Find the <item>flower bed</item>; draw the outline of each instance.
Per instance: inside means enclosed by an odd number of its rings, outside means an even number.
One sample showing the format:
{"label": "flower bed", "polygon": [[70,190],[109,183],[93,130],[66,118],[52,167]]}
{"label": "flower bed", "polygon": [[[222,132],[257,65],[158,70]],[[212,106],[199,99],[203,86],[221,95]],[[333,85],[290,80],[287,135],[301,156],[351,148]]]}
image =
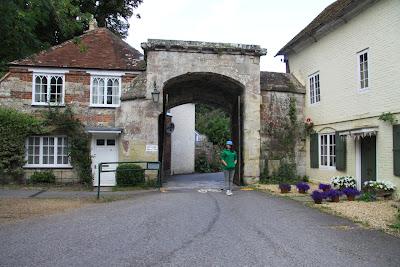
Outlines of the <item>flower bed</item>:
{"label": "flower bed", "polygon": [[384,197],[388,197],[392,195],[396,188],[392,183],[384,181],[366,181],[363,186],[363,191],[375,194],[377,196]]}
{"label": "flower bed", "polygon": [[331,178],[331,184],[332,184],[334,188],[340,189],[351,188],[356,188],[357,183],[356,182],[355,178],[351,176],[336,176]]}

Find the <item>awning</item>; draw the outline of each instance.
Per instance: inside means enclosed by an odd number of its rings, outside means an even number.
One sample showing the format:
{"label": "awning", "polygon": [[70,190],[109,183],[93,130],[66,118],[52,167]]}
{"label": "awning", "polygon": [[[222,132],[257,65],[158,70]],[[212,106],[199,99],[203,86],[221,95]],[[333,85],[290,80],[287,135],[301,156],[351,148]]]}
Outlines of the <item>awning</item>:
{"label": "awning", "polygon": [[359,139],[365,137],[372,136],[376,136],[378,131],[378,127],[368,127],[364,128],[360,128],[343,131],[339,133],[340,136],[350,138]]}
{"label": "awning", "polygon": [[123,130],[123,128],[104,127],[103,127],[87,127],[85,128],[86,132],[90,133],[94,133],[115,134],[121,134]]}

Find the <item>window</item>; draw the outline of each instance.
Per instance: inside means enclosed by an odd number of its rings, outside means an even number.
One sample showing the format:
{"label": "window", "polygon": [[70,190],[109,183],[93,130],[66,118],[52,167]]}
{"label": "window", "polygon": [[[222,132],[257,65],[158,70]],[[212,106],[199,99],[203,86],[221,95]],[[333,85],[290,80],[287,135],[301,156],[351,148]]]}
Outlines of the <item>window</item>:
{"label": "window", "polygon": [[319,136],[320,160],[320,166],[329,167],[335,167],[336,165],[336,145],[335,134],[322,134]]}
{"label": "window", "polygon": [[32,104],[37,105],[58,104],[64,104],[64,76],[57,74],[34,74],[33,79],[33,87]]}
{"label": "window", "polygon": [[91,82],[91,106],[109,106],[114,107],[119,106],[120,102],[120,86],[121,82],[119,77],[92,77]]}
{"label": "window", "polygon": [[314,74],[309,77],[310,95],[310,103],[313,104],[320,102],[320,84],[319,73],[315,74]]}
{"label": "window", "polygon": [[369,85],[368,63],[368,50],[361,51],[363,52],[358,53],[358,57],[359,75],[359,89],[362,90],[368,89]]}
{"label": "window", "polygon": [[27,138],[26,145],[26,167],[70,167],[68,152],[68,138],[60,136],[33,136]]}

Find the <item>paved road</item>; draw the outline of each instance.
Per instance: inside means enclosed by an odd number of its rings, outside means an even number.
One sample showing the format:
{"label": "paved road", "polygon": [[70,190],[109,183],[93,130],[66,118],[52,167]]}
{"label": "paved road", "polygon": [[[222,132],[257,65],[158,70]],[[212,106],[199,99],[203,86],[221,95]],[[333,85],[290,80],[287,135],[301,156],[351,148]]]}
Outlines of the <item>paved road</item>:
{"label": "paved road", "polygon": [[197,190],[173,190],[165,193],[151,192],[127,200],[95,205],[65,213],[32,220],[10,225],[0,225],[0,266],[7,266],[347,266],[400,266],[400,239],[385,234],[381,232],[365,230],[346,220],[311,209],[291,200],[275,197],[257,191],[235,191],[233,196],[229,197],[220,192],[199,193]]}
{"label": "paved road", "polygon": [[224,188],[224,175],[222,171],[217,173],[199,173],[182,175],[178,175],[172,176],[167,178],[163,185],[165,187],[172,189],[191,189],[206,188],[210,188],[219,189]]}

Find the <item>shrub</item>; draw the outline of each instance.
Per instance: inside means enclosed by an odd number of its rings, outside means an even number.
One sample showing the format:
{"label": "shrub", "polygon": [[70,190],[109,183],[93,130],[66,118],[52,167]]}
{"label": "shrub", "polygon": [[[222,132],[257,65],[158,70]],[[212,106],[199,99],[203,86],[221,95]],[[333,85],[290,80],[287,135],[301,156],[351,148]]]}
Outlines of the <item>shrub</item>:
{"label": "shrub", "polygon": [[12,109],[0,108],[0,180],[3,184],[12,180],[22,182],[23,171],[22,167],[25,163],[25,151],[24,147],[26,138],[30,135],[35,134],[39,134],[41,131],[41,121],[29,114],[26,114]]}
{"label": "shrub", "polygon": [[195,161],[195,171],[199,173],[206,173],[211,172],[211,167],[205,154],[201,154],[199,155],[198,155]]}
{"label": "shrub", "polygon": [[356,188],[356,179],[351,176],[337,176],[331,178],[331,182],[333,186],[334,187],[339,189],[350,188]]}
{"label": "shrub", "polygon": [[345,195],[349,197],[350,196],[355,196],[360,195],[360,191],[355,188],[346,188],[343,190],[342,191]]}
{"label": "shrub", "polygon": [[361,195],[358,199],[359,201],[370,202],[375,201],[376,199],[376,195],[373,195],[375,194],[368,192],[366,192],[362,194]]}
{"label": "shrub", "polygon": [[116,176],[117,184],[118,186],[133,185],[143,184],[145,181],[145,170],[140,166],[136,164],[126,163],[125,164],[121,164],[117,167],[116,172]]}
{"label": "shrub", "polygon": [[310,181],[309,177],[306,175],[304,175],[301,180],[306,183]]}
{"label": "shrub", "polygon": [[32,184],[41,183],[55,183],[55,180],[56,178],[52,171],[44,171],[42,172],[34,172],[31,176],[29,180],[29,182],[34,183]]}
{"label": "shrub", "polygon": [[281,162],[281,163],[277,171],[273,173],[273,177],[270,179],[281,183],[286,183],[297,182],[296,169],[296,165],[292,163],[285,162]]}
{"label": "shrub", "polygon": [[325,191],[327,191],[331,189],[331,185],[330,184],[326,184],[320,183],[319,185],[319,189]]}
{"label": "shrub", "polygon": [[307,192],[310,188],[310,187],[307,183],[303,182],[299,182],[301,183],[297,183],[296,186],[299,191],[302,191]]}

